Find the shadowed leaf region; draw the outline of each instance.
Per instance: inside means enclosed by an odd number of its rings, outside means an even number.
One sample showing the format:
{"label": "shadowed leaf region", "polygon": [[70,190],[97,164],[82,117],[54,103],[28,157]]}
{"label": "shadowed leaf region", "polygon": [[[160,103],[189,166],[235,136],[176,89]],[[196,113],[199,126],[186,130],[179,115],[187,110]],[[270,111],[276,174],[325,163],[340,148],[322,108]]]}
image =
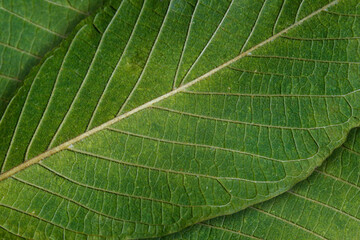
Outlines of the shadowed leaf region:
{"label": "shadowed leaf region", "polygon": [[1,24],[0,41],[0,118],[3,113],[8,103],[14,95],[21,83],[32,67],[38,63],[47,52],[60,43],[79,22],[82,19],[86,17],[97,8],[103,5],[104,0],[86,0],[82,1],[70,0],[0,0],[0,20]]}

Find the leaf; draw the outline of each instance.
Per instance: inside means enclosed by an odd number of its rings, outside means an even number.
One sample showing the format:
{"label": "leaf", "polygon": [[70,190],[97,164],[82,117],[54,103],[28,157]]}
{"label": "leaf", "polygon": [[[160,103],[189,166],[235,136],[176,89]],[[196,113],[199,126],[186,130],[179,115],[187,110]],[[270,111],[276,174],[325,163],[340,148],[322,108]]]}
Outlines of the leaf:
{"label": "leaf", "polygon": [[9,107],[0,124],[2,171],[0,186],[0,224],[5,231],[27,238],[136,238],[153,237],[175,232],[195,223],[224,214],[230,214],[283,193],[310,174],[337,147],[343,143],[349,130],[359,125],[359,29],[356,0],[330,1],[248,1],[242,0],[205,2],[155,1],[115,1],[103,11],[81,23],[73,37],[62,43],[27,80]]}
{"label": "leaf", "polygon": [[0,55],[2,60],[0,62],[0,118],[9,101],[12,97],[24,78],[32,67],[37,64],[47,51],[59,44],[81,19],[85,18],[91,12],[98,7],[102,5],[102,0],[71,1],[63,0],[39,0],[35,1],[23,0],[2,0],[0,3],[0,20],[1,24],[0,39]]}
{"label": "leaf", "polygon": [[359,210],[360,202],[360,129],[358,128],[352,131],[347,141],[328,158],[320,168],[316,170],[309,178],[298,184],[290,191],[268,201],[254,206],[233,215],[220,217],[206,222],[195,225],[181,232],[162,238],[165,239],[263,239],[360,239],[360,214]]}

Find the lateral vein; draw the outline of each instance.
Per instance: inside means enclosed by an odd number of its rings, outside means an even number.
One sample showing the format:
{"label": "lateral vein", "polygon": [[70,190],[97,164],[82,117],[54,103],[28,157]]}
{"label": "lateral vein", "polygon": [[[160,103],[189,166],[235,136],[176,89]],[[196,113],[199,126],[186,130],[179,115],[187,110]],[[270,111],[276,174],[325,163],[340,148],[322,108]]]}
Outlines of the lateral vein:
{"label": "lateral vein", "polygon": [[110,120],[76,137],[53,148],[48,150],[41,154],[23,163],[0,175],[0,181],[5,179],[34,164],[35,164],[52,155],[63,150],[67,149],[70,145],[74,144],[79,141],[84,139],[93,134],[104,129],[121,120],[126,118],[151,106],[154,104],[172,96],[205,79],[212,75],[242,58],[247,56],[253,51],[273,41],[290,30],[300,25],[304,22],[310,19],[318,14],[322,12],[326,9],[338,3],[338,0],[335,0],[312,13],[307,16],[294,24],[281,31],[264,41],[260,43],[246,51],[242,53],[236,57],[213,69],[201,76],[188,83],[183,85],[176,89],[167,93],[148,102],[133,109]]}

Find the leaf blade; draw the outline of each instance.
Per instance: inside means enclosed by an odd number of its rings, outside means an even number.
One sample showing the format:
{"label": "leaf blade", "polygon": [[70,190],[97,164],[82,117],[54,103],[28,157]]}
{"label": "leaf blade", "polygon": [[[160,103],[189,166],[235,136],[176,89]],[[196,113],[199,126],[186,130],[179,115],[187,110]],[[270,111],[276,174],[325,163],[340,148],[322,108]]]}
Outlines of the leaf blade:
{"label": "leaf blade", "polygon": [[[243,105],[251,110],[249,116],[234,115],[233,106],[238,102],[222,94],[228,86],[243,86],[241,81],[232,81],[236,79],[251,80],[248,85],[252,86],[254,77],[258,72],[251,68],[256,65],[278,71],[269,75],[275,75],[280,71],[265,62],[260,62],[257,58],[267,59],[270,51],[283,59],[281,46],[285,42],[277,38],[283,34],[303,34],[302,29],[295,31],[319,14],[323,20],[328,19],[322,11],[331,5],[325,5],[317,11],[277,34],[211,71],[180,87],[148,102],[144,100],[158,93],[151,93],[140,100],[146,103],[137,107],[56,147],[1,176],[3,180],[3,191],[13,191],[14,185],[26,186],[26,192],[34,193],[44,189],[51,189],[51,193],[42,191],[43,198],[55,197],[50,202],[59,206],[64,213],[64,207],[58,204],[60,194],[75,210],[70,213],[73,218],[88,211],[106,225],[93,230],[69,221],[73,234],[79,232],[99,236],[141,237],[154,236],[172,232],[202,220],[236,211],[284,192],[295,183],[308,176],[312,171],[330,152],[344,141],[348,131],[358,125],[356,87],[353,91],[346,85],[331,93],[332,88],[316,89],[305,94],[290,85],[277,97],[276,91],[264,94],[261,90],[255,88],[251,94],[259,93]],[[256,102],[255,97],[279,98],[275,109],[285,111],[276,121],[253,114],[256,104],[268,111],[269,101]],[[69,195],[55,186],[46,185],[49,178],[56,179],[57,184],[64,183],[71,189],[78,187],[83,195],[89,195],[89,199]],[[96,37],[84,35],[84,39],[101,43],[101,34],[109,25],[99,19],[98,23],[103,27],[98,31],[92,31],[92,26],[84,25]],[[318,76],[307,79],[321,85],[325,82],[324,71],[320,68],[313,70]],[[239,77],[232,70],[225,68],[230,65],[234,67],[245,67],[254,74],[250,76],[243,74]],[[68,130],[86,132],[87,124],[80,130],[76,128],[79,118],[69,117]],[[169,8],[166,2],[160,7],[163,18],[158,18],[157,27],[161,30]],[[299,116],[292,108],[296,108],[294,97],[305,111],[305,123],[299,121]],[[107,210],[103,209],[97,202],[105,198],[116,202]],[[145,70],[140,68],[132,86],[139,95],[143,90],[136,82]],[[287,67],[302,61],[297,58],[284,61],[279,65]],[[128,200],[132,216],[123,207],[120,215],[117,206],[125,206]],[[114,234],[110,226],[113,222],[122,229]],[[248,90],[235,88],[234,93],[246,95]],[[213,98],[202,98],[206,89],[211,91]],[[156,42],[160,33],[152,32],[152,42]],[[141,11],[138,7],[133,19],[134,25]],[[109,8],[103,19],[112,22],[106,14],[115,12]],[[92,112],[88,107],[89,116],[84,122],[91,121]],[[148,49],[148,57],[156,44],[151,44]],[[169,78],[168,87],[172,89],[173,79]],[[311,121],[312,114],[321,120]],[[253,171],[253,175],[247,173],[246,166]],[[306,96],[308,102],[296,99]],[[94,46],[91,56],[95,56],[97,51]],[[339,65],[331,65],[333,73]],[[87,76],[88,71],[85,67],[82,76]],[[88,66],[92,65],[93,57],[88,60]],[[202,103],[200,109],[192,103]],[[15,154],[23,154],[19,150],[14,148]],[[147,2],[147,6],[150,10],[154,5]],[[85,113],[72,110],[77,115]],[[45,214],[38,211],[34,209],[37,215]],[[256,60],[258,65],[248,64]],[[177,63],[172,68],[177,72]],[[247,112],[240,109],[237,114]],[[329,58],[337,55],[323,55]],[[290,77],[295,74],[286,71]],[[105,213],[110,212],[111,220]],[[182,55],[182,47],[177,54]],[[148,63],[145,56],[144,67]],[[193,92],[183,92],[186,88]],[[271,150],[261,152],[266,147]],[[338,108],[339,112],[329,111]],[[85,95],[90,93],[81,89]],[[76,201],[67,200],[77,197]],[[64,138],[71,138],[67,133]],[[60,232],[61,225],[56,226]],[[322,59],[313,58],[317,62]],[[306,105],[310,101],[310,107]]]}
{"label": "leaf blade", "polygon": [[21,84],[22,81],[32,67],[38,64],[47,51],[60,43],[79,21],[87,16],[95,9],[103,4],[102,1],[83,1],[79,4],[75,3],[76,7],[72,6],[71,2],[56,2],[44,0],[33,4],[27,1],[2,1],[0,8],[0,17],[3,24],[3,28],[0,37],[0,47],[3,59],[0,69],[0,87],[1,85],[0,97],[1,101],[0,110],[2,116],[8,103],[14,95],[17,89]]}
{"label": "leaf blade", "polygon": [[[351,132],[346,142],[329,157],[319,169],[318,169],[306,180],[297,184],[293,189],[288,192],[270,200],[254,206],[233,215],[220,217],[190,228],[179,233],[165,237],[163,239],[189,239],[196,236],[202,239],[210,239],[242,236],[252,239],[288,239],[290,236],[298,238],[315,239],[337,239],[342,238],[349,239],[358,237],[360,233],[359,230],[360,218],[357,212],[360,188],[357,180],[359,171],[359,129],[357,128]],[[316,220],[316,224],[310,224],[312,220]]]}

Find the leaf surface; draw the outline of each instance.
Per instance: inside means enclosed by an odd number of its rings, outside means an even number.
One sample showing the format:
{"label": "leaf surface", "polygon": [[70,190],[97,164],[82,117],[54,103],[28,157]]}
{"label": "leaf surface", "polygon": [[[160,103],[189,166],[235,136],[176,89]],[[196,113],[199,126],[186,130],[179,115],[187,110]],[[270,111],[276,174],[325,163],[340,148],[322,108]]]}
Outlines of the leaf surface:
{"label": "leaf surface", "polygon": [[[37,72],[33,72],[12,102],[0,124],[0,135],[4,142],[0,147],[2,166],[0,192],[4,194],[0,200],[0,224],[6,231],[27,238],[138,238],[159,236],[180,230],[189,225],[214,217],[235,212],[283,193],[296,183],[304,179],[337,147],[343,143],[350,129],[359,125],[359,39],[360,27],[356,13],[357,0],[331,1],[247,1],[243,0],[223,1],[155,1],[113,1],[112,5],[80,24],[74,36],[68,39],[46,59]],[[23,224],[14,224],[20,217]]]}
{"label": "leaf surface", "polygon": [[7,105],[24,78],[32,67],[37,64],[46,53],[55,46],[59,44],[80,20],[88,16],[90,12],[103,5],[103,0],[87,0],[85,1],[65,0],[0,0],[0,19],[1,25],[0,40],[0,117]]}
{"label": "leaf surface", "polygon": [[260,204],[253,206],[233,215],[220,217],[206,222],[195,225],[179,233],[164,237],[164,239],[278,239],[360,239],[360,214],[359,210],[360,202],[360,129],[358,128],[351,132],[346,142],[339,148],[307,179],[299,183],[291,190],[277,197]]}

